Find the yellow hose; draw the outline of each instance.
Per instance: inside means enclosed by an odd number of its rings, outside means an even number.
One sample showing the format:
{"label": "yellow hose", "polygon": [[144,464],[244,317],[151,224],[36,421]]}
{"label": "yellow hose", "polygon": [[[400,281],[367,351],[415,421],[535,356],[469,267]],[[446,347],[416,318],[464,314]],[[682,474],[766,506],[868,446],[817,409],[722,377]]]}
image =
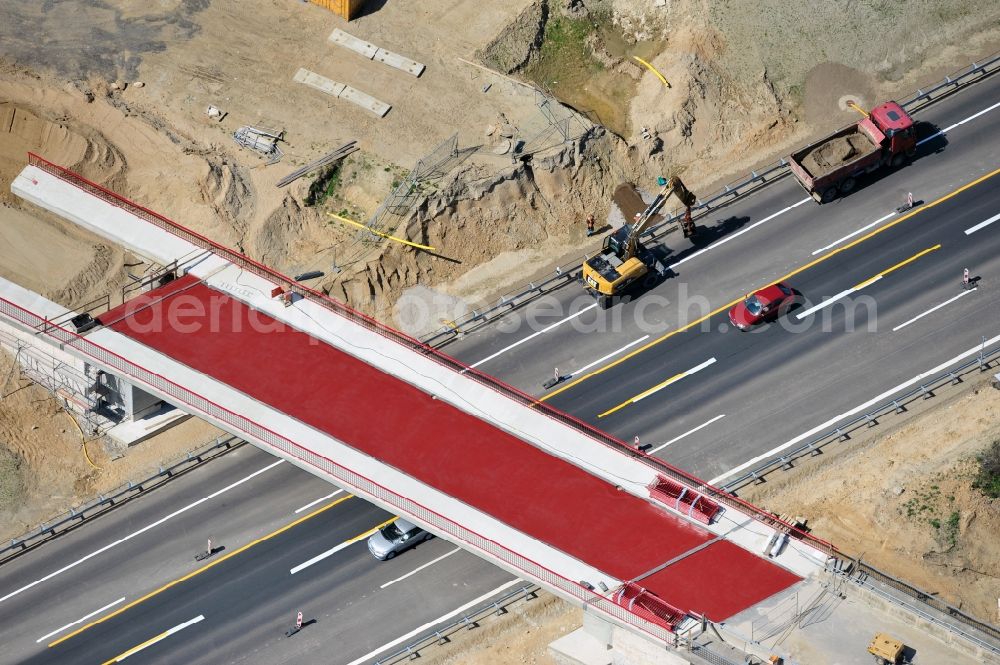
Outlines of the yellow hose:
{"label": "yellow hose", "polygon": [[74,424],[80,433],[81,437],[81,445],[86,460],[91,467],[97,470],[101,470],[101,468],[95,465],[91,459],[86,445],[87,443],[85,435],[78,422],[67,409],[63,409],[63,411],[70,419]]}
{"label": "yellow hose", "polygon": [[661,73],[650,63],[643,59],[638,56],[633,55],[633,58],[644,66],[657,76],[666,87],[669,88],[671,87],[669,83]]}
{"label": "yellow hose", "polygon": [[381,237],[401,243],[413,247],[430,251],[436,251],[434,247],[419,244],[405,239],[399,238],[371,228],[365,225],[330,212],[327,214],[340,221],[368,231]]}
{"label": "yellow hose", "polygon": [[855,102],[851,101],[847,101],[847,106],[851,107],[862,115],[867,119],[870,115],[864,110],[858,106]]}

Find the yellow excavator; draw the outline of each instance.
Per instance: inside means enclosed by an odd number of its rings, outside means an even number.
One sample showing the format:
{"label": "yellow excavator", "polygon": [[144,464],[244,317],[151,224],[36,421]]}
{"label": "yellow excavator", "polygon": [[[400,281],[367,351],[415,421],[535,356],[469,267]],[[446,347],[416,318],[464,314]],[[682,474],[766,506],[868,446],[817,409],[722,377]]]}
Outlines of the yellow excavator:
{"label": "yellow excavator", "polygon": [[648,251],[640,242],[640,236],[650,225],[670,197],[675,195],[687,209],[680,223],[685,237],[692,237],[695,227],[691,218],[691,207],[696,203],[697,197],[687,189],[679,177],[673,176],[668,180],[659,177],[658,182],[662,187],[661,191],[643,212],[637,214],[632,224],[627,223],[606,237],[600,253],[586,260],[582,267],[582,276],[586,287],[595,294],[602,309],[606,309],[614,304],[616,298],[628,287],[652,270],[661,275],[666,274],[666,269],[652,251]]}

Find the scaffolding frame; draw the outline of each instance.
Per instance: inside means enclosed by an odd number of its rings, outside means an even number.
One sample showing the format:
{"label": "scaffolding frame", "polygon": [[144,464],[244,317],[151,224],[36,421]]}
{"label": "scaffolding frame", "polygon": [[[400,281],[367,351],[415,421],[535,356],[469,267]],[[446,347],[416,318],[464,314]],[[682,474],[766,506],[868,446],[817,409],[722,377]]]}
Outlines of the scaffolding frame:
{"label": "scaffolding frame", "polygon": [[124,420],[124,416],[106,408],[100,388],[102,384],[96,370],[89,365],[84,366],[89,370],[95,370],[93,375],[65,363],[42,349],[7,331],[0,329],[0,347],[13,353],[13,364],[0,391],[0,399],[6,395],[6,388],[15,369],[19,371],[20,376],[40,386],[62,402],[62,407],[73,416],[85,431],[94,436],[101,434]]}

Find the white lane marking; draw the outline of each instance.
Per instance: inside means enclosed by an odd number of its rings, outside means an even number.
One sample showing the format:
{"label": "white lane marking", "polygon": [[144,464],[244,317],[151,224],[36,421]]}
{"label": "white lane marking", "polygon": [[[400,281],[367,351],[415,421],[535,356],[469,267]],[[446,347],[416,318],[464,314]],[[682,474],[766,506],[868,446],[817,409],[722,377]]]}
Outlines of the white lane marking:
{"label": "white lane marking", "polygon": [[965,235],[970,235],[975,232],[995,222],[1000,219],[1000,213],[988,219],[965,230]]}
{"label": "white lane marking", "polygon": [[712,357],[696,366],[661,383],[634,397],[630,402],[635,403],[643,399],[652,395],[675,382],[692,375],[713,364],[716,362],[716,358]]}
{"label": "white lane marking", "polygon": [[525,584],[521,579],[515,579],[457,608],[451,612],[416,628],[411,631],[352,661],[346,665],[361,665],[380,653],[385,651],[419,634],[423,633],[433,627],[467,610],[484,602],[493,596],[517,584]]}
{"label": "white lane marking", "polygon": [[867,225],[862,227],[851,233],[833,242],[826,246],[812,252],[813,257],[814,256],[827,250],[887,220],[897,214],[895,211],[882,217]]}
{"label": "white lane marking", "polygon": [[964,290],[957,295],[925,311],[913,318],[893,328],[891,332],[895,332],[934,312],[964,296],[974,292],[977,288],[973,288],[969,290]]}
{"label": "white lane marking", "polygon": [[321,497],[299,508],[294,511],[294,515],[302,512],[321,502],[331,498],[335,496],[344,492],[345,491],[341,489],[334,492],[323,497]]}
{"label": "white lane marking", "polygon": [[709,485],[715,486],[721,481],[731,476],[774,456],[823,430],[828,430],[842,420],[862,412],[872,406],[879,403],[924,379],[938,374],[962,360],[979,353],[983,349],[1000,341],[1000,334],[962,353],[919,375],[888,390],[860,405],[844,413],[837,415],[825,422],[762,454],[757,456],[709,481]]}
{"label": "white lane marking", "polygon": [[232,484],[227,487],[177,510],[158,520],[122,538],[112,542],[69,564],[45,576],[7,594],[0,598],[0,603],[77,566],[92,558],[153,528],[197,506],[211,498],[215,497],[228,490],[284,462],[283,458],[263,468]]}
{"label": "white lane marking", "polygon": [[149,640],[125,652],[118,656],[110,662],[120,662],[137,653],[190,626],[204,620],[204,616],[200,615],[188,621],[173,627]]}
{"label": "white lane marking", "polygon": [[672,439],[661,445],[650,450],[648,454],[654,454],[659,451],[675,442],[684,438],[700,430],[725,417],[725,414],[721,414],[704,423]]}
{"label": "white lane marking", "polygon": [[205,498],[212,499],[246,482],[280,464],[284,462],[284,459],[280,459],[275,462],[233,483],[228,486],[209,495]]}
{"label": "white lane marking", "polygon": [[358,541],[355,539],[350,539],[294,567],[290,569],[290,574],[295,574],[314,564],[327,558],[353,544]]}
{"label": "white lane marking", "polygon": [[934,134],[918,141],[916,145],[919,146],[926,142],[945,134],[951,130],[972,120],[988,112],[1000,107],[1000,102],[997,103],[970,116],[946,128],[941,130]]}
{"label": "white lane marking", "polygon": [[470,368],[475,368],[494,358],[495,358],[520,345],[562,324],[579,316],[588,311],[597,307],[597,303],[594,303],[573,314],[542,329],[526,337],[471,365]]}
{"label": "white lane marking", "polygon": [[673,269],[678,266],[710,250],[722,245],[739,236],[777,217],[782,214],[791,210],[812,200],[810,196],[764,218],[745,228],[726,236],[715,243],[692,254],[680,260],[669,266],[669,269]]}
{"label": "white lane marking", "polygon": [[872,283],[881,279],[881,274],[869,280],[858,286],[847,289],[796,315],[796,318],[800,320],[824,308]]}
{"label": "white lane marking", "polygon": [[575,376],[603,362],[649,338],[648,334],[620,348],[601,358],[578,369],[568,375],[570,377]]}
{"label": "white lane marking", "polygon": [[126,597],[123,597],[106,605],[84,616],[77,620],[63,626],[37,639],[35,643],[39,643],[50,637],[66,630],[67,629],[79,624],[96,615],[124,601]]}
{"label": "white lane marking", "polygon": [[370,536],[390,522],[394,521],[397,518],[391,518],[385,522],[349,539],[330,549],[290,569],[290,574],[294,575],[310,566],[327,558],[353,544]]}
{"label": "white lane marking", "polygon": [[428,567],[458,552],[462,548],[456,547],[456,548],[441,556],[431,561],[424,564],[404,575],[381,585],[380,588],[384,589],[393,584],[402,581]]}

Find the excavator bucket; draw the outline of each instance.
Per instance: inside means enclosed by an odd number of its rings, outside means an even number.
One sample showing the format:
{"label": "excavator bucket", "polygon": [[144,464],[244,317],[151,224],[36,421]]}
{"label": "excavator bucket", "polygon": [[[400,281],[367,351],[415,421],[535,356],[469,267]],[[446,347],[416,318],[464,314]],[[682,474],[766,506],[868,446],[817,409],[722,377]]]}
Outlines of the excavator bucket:
{"label": "excavator bucket", "polygon": [[693,221],[691,213],[691,208],[687,207],[684,215],[682,218],[680,223],[684,238],[690,238],[694,236],[696,232],[696,227]]}
{"label": "excavator bucket", "polygon": [[689,209],[697,203],[697,197],[693,192],[689,191],[678,176],[672,176],[669,183],[679,200]]}

